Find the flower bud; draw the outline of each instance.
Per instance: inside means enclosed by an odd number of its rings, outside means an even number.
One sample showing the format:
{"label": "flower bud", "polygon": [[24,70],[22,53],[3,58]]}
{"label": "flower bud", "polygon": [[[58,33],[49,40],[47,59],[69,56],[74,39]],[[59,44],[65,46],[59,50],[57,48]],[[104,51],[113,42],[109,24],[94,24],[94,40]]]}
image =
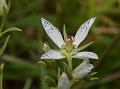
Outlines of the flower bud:
{"label": "flower bud", "polygon": [[91,70],[93,67],[93,65],[88,63],[89,62],[83,62],[76,68],[75,68],[72,74],[72,77],[77,80],[84,78]]}
{"label": "flower bud", "polygon": [[0,0],[0,15],[2,16],[4,14],[4,10],[6,10],[7,12],[8,7],[5,0]]}
{"label": "flower bud", "polygon": [[61,75],[59,80],[58,81],[58,89],[70,89],[70,83],[67,75],[65,74],[67,73],[62,73],[62,75]]}

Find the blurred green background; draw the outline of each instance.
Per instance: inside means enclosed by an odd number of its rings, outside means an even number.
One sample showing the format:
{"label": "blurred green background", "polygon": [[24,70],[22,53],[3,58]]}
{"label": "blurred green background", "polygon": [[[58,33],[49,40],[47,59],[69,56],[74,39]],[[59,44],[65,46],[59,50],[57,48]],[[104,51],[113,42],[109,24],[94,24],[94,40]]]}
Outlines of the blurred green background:
{"label": "blurred green background", "polygon": [[[41,46],[40,41],[44,42],[47,41],[50,45],[52,48],[56,48],[56,46],[49,38],[43,29],[41,22],[41,17],[42,17],[53,23],[56,27],[58,27],[61,32],[64,24],[66,25],[66,29],[68,34],[75,35],[76,32],[81,24],[90,18],[95,16],[97,18],[90,31],[88,36],[82,44],[85,44],[92,41],[95,41],[93,45],[84,50],[88,50],[94,52],[98,54],[100,59],[98,60],[94,60],[90,61],[94,64],[95,68],[96,69],[93,70],[98,72],[96,76],[100,79],[99,80],[89,81],[88,81],[78,88],[79,89],[120,89],[120,0],[12,0],[11,8],[10,13],[7,19],[7,23],[6,27],[16,26],[22,29],[24,31],[22,32],[16,32],[10,33],[12,36],[9,41],[8,45],[2,58],[5,62],[4,73],[4,79],[3,83],[4,85],[4,89],[23,89],[23,87],[26,81],[28,81],[32,84],[31,89],[39,89],[40,85],[40,81],[39,79],[42,72],[37,63],[40,59],[40,57],[43,52],[41,49],[40,44]],[[78,61],[80,60],[75,60]]]}

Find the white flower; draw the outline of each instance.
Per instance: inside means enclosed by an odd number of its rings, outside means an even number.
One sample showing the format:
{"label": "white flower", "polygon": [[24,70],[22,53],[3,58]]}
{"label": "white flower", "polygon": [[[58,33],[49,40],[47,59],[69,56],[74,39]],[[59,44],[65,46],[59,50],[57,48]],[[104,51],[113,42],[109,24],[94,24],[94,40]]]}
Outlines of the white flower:
{"label": "white flower", "polygon": [[8,8],[7,3],[6,5],[6,0],[0,0],[0,15],[3,15],[5,9],[6,11]]}
{"label": "white flower", "polygon": [[[70,56],[74,57],[72,58],[77,58],[81,59],[86,58],[98,59],[98,58],[97,54],[96,54],[92,52],[86,52],[88,51],[75,53],[72,51],[77,48],[81,42],[85,39],[88,33],[91,26],[95,20],[95,17],[94,17],[90,19],[81,25],[76,34],[74,38],[74,41],[72,42],[70,40],[66,41],[66,40],[64,41],[62,36],[59,30],[48,21],[42,18],[41,17],[42,23],[42,24],[46,32],[51,39],[61,50],[62,51],[58,51],[52,50],[45,53],[41,56],[41,59],[60,59],[64,58],[68,55],[70,54]],[[72,44],[72,48],[70,48],[71,44]],[[69,45],[69,49],[68,47]]]}
{"label": "white flower", "polygon": [[42,22],[42,24],[47,34],[51,39],[60,49],[61,50],[50,50],[45,53],[41,56],[41,59],[56,59],[56,60],[60,59],[67,58],[68,63],[71,69],[72,69],[72,60],[69,60],[73,58],[84,59],[98,59],[98,57],[96,53],[86,51],[82,52],[78,52],[80,51],[78,47],[81,42],[85,39],[88,33],[91,26],[95,20],[96,18],[94,17],[92,18],[91,18],[82,24],[78,30],[75,36],[76,37],[69,36],[65,37],[67,34],[65,29],[64,34],[64,40],[59,30],[48,21],[43,18],[41,18]]}
{"label": "white flower", "polygon": [[93,70],[93,66],[94,65],[90,64],[88,59],[84,59],[82,63],[76,68],[74,70],[72,74],[73,79],[80,80],[78,79],[84,78],[90,71],[91,73],[92,68]]}
{"label": "white flower", "polygon": [[66,74],[67,73],[62,73],[62,75],[61,75],[59,80],[58,81],[58,89],[70,89],[70,83],[68,78]]}

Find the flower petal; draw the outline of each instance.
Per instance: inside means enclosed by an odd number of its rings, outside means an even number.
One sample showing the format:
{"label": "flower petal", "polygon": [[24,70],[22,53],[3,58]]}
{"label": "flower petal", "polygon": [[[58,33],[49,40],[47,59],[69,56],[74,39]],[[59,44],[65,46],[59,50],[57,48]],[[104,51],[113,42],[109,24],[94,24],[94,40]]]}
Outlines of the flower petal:
{"label": "flower petal", "polygon": [[41,18],[42,22],[42,24],[46,32],[51,39],[52,41],[53,39],[53,41],[58,47],[62,49],[65,44],[65,43],[61,34],[59,30],[48,21],[43,18]]}
{"label": "flower petal", "polygon": [[88,63],[83,62],[76,68],[75,68],[72,74],[73,78],[78,80],[85,77],[93,68],[93,65]]}
{"label": "flower petal", "polygon": [[56,51],[55,51],[51,50],[53,51],[49,51],[45,53],[41,56],[41,59],[61,59],[65,58],[60,52]]}
{"label": "flower petal", "polygon": [[94,17],[90,19],[83,23],[78,30],[76,34],[74,39],[76,40],[73,42],[73,44],[75,47],[76,49],[80,43],[85,39],[88,33],[90,28],[94,21],[95,21],[96,17]]}
{"label": "flower petal", "polygon": [[93,59],[98,59],[98,57],[96,53],[90,52],[80,52],[76,53],[73,57],[73,58],[86,59],[90,59],[88,58]]}
{"label": "flower petal", "polygon": [[59,80],[58,81],[58,89],[70,89],[70,83],[67,75],[65,75],[67,74],[63,72],[62,75],[61,75]]}

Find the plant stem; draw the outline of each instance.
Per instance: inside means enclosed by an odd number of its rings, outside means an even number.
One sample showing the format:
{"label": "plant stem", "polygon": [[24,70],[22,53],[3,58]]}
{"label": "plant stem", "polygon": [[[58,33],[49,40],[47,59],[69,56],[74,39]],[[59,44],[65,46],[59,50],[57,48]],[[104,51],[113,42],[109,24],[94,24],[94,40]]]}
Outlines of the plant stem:
{"label": "plant stem", "polygon": [[4,15],[2,17],[2,22],[0,28],[0,33],[1,33],[5,25],[6,21],[7,14],[4,10]]}
{"label": "plant stem", "polygon": [[7,37],[5,42],[1,48],[0,49],[0,58],[2,56],[5,49],[9,40],[10,36],[9,34],[8,37]]}
{"label": "plant stem", "polygon": [[71,71],[72,69],[73,71],[72,64],[72,57],[67,57],[67,61]]}
{"label": "plant stem", "polygon": [[30,89],[32,83],[32,79],[31,78],[27,78],[25,82],[25,84],[23,88],[24,89]]}
{"label": "plant stem", "polygon": [[3,73],[4,63],[1,63],[0,66],[0,89],[4,89],[2,87],[3,77]]}

